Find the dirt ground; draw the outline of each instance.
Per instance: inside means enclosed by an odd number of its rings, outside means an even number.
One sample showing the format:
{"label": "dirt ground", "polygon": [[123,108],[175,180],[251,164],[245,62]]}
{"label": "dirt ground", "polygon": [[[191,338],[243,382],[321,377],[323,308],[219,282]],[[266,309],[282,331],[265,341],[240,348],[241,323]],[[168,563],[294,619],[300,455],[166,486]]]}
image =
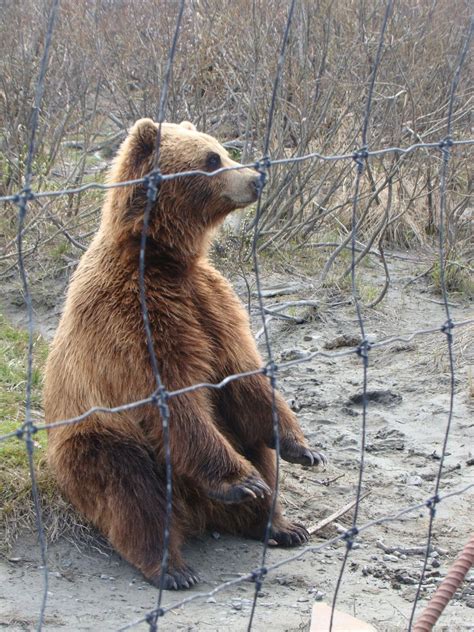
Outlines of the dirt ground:
{"label": "dirt ground", "polygon": [[[363,489],[371,494],[361,502],[359,520],[361,524],[425,500],[432,494],[446,425],[449,400],[449,379],[445,337],[438,333],[370,351],[368,391],[375,391],[368,411],[366,462]],[[325,472],[282,463],[281,497],[288,515],[308,525],[316,523],[353,499],[359,468],[362,414],[356,398],[361,392],[362,374],[360,357],[354,355],[332,359],[317,358],[279,372],[278,385],[295,410],[312,445],[321,446],[331,461]],[[157,593],[138,573],[104,545],[87,546],[63,540],[49,546],[49,587],[45,630],[115,630],[143,616],[156,605]],[[429,512],[425,509],[406,514],[403,519],[371,528],[360,535],[350,555],[339,596],[338,608],[373,624],[379,632],[406,630],[423,556],[404,550],[426,542]],[[315,601],[331,602],[344,551],[343,542],[288,564],[267,575],[259,598],[253,630],[287,631],[308,630],[311,609]],[[378,309],[364,311],[366,330],[374,340],[443,324],[444,310],[422,280],[405,285],[417,275],[417,264],[395,259],[391,260],[391,285],[387,299]],[[35,629],[42,591],[42,574],[35,536],[24,534],[7,558],[0,559],[0,627],[14,631]],[[269,329],[276,360],[295,358],[328,345],[338,351],[359,332],[353,306],[341,298],[338,305],[320,311],[320,317],[302,324],[270,322]],[[474,364],[472,339],[458,349],[455,407],[440,493],[446,493],[474,482],[474,441],[473,398],[469,396],[469,364]],[[160,623],[161,630],[214,631],[246,631],[254,584],[244,583],[170,611]],[[187,594],[210,591],[222,582],[239,576],[260,565],[261,544],[219,534],[210,534],[187,544],[187,560],[200,574],[203,582]],[[474,520],[474,494],[473,488],[438,505],[433,539],[436,549],[430,559],[422,600],[432,593],[469,537]],[[457,631],[474,630],[474,573],[472,569],[462,588],[448,606],[436,629]],[[316,298],[311,278],[302,273],[290,294],[265,299],[267,303]],[[37,327],[48,337],[54,329],[57,311],[37,307]],[[473,317],[472,305],[453,299],[452,316],[458,321]],[[267,272],[263,280],[264,288],[289,285],[288,276]],[[313,536],[310,544],[322,543],[338,533],[334,524]],[[271,548],[267,563],[272,564],[294,551]],[[166,593],[164,604],[178,602],[185,594]],[[378,266],[369,271],[373,282],[382,283]],[[351,512],[337,520],[338,525],[350,526]],[[234,284],[244,299],[246,286],[238,278]],[[11,307],[10,317],[21,324],[20,311]],[[255,315],[254,330],[259,331],[261,323]],[[147,623],[133,629],[148,630]],[[396,549],[388,553],[382,546]]]}

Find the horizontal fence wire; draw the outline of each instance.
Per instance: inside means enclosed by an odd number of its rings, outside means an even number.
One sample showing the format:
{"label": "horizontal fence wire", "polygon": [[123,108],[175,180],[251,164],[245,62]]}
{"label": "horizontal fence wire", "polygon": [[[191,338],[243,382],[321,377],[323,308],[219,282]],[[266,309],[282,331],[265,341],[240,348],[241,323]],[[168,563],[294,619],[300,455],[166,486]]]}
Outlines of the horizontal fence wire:
{"label": "horizontal fence wire", "polygon": [[[158,395],[155,390],[149,397],[114,407],[95,406],[78,416],[49,423],[35,423],[32,418],[32,433],[51,429],[61,426],[79,423],[95,413],[113,414],[128,411],[156,403]],[[191,385],[174,391],[167,391],[167,399],[204,389],[219,390],[236,380],[261,374],[268,375],[268,367],[264,366],[259,369],[230,375],[217,383],[209,383],[205,382]],[[327,351],[316,351],[297,359],[280,362],[274,362],[273,371],[278,371],[306,363],[317,357],[332,360],[353,355],[360,355],[364,349],[359,345],[344,350],[331,352]],[[395,343],[409,343],[418,337],[423,336],[445,333],[445,325],[443,325],[419,330],[399,335],[395,335],[376,342],[365,341],[364,348],[372,350],[387,347]],[[21,426],[16,430],[0,435],[0,442],[16,437],[20,439],[24,439],[24,428]],[[452,321],[450,325],[452,329],[462,328],[474,323],[474,318],[461,321]]]}
{"label": "horizontal fence wire", "polygon": [[[325,155],[315,152],[299,156],[274,159],[267,157],[247,163],[229,167],[223,167],[211,172],[198,170],[176,172],[167,174],[161,172],[160,179],[164,182],[178,178],[198,176],[211,177],[230,171],[236,171],[248,168],[252,168],[260,171],[262,166],[269,170],[274,166],[317,160],[325,162],[354,161],[370,158],[378,158],[391,154],[397,154],[404,155],[413,153],[420,149],[430,150],[435,149],[442,151],[445,146],[453,149],[474,145],[474,138],[464,139],[456,139],[449,137],[444,137],[435,142],[423,143],[417,143],[404,147],[391,146],[375,150],[371,150],[363,148],[346,154]],[[38,191],[34,192],[29,188],[25,188],[17,193],[9,195],[0,196],[0,202],[10,202],[18,204],[23,197],[29,200],[78,194],[90,190],[106,190],[141,184],[147,184],[149,175],[141,178],[111,183],[92,182],[80,186],[54,190]]]}
{"label": "horizontal fence wire", "polygon": [[[446,226],[447,179],[450,157],[456,149],[474,145],[474,139],[453,139],[452,121],[456,91],[470,44],[473,27],[472,21],[463,43],[451,85],[445,136],[436,142],[416,143],[406,147],[368,148],[367,141],[373,92],[383,50],[385,30],[392,16],[394,1],[390,0],[386,4],[377,53],[367,81],[368,87],[360,148],[351,153],[327,155],[316,152],[285,158],[272,159],[269,154],[273,119],[296,0],[291,1],[282,38],[264,140],[263,157],[257,161],[212,172],[188,171],[165,174],[159,171],[161,126],[164,121],[172,66],[177,46],[185,2],[181,0],[177,10],[176,25],[164,75],[160,102],[157,114],[158,130],[155,152],[155,169],[143,178],[108,184],[95,182],[75,187],[55,190],[35,191],[32,187],[35,141],[51,42],[60,0],[52,0],[50,7],[48,22],[30,126],[30,136],[23,189],[17,193],[0,197],[1,204],[14,203],[18,208],[18,269],[22,281],[28,320],[28,337],[25,421],[15,430],[0,436],[0,442],[15,439],[24,441],[28,459],[43,573],[43,590],[37,629],[43,628],[48,592],[48,570],[46,540],[34,467],[34,434],[61,426],[79,424],[95,413],[115,414],[152,404],[158,408],[163,427],[166,479],[166,518],[163,537],[162,572],[156,606],[143,617],[124,626],[119,630],[128,630],[144,622],[154,632],[165,613],[199,599],[207,598],[246,581],[254,581],[255,589],[248,626],[251,631],[256,611],[257,597],[266,574],[311,553],[316,553],[340,541],[346,542],[346,549],[334,592],[330,629],[332,629],[334,611],[343,580],[347,560],[356,537],[375,526],[400,520],[407,514],[427,507],[429,514],[425,558],[408,627],[412,628],[431,546],[436,509],[439,503],[463,494],[474,487],[474,483],[447,493],[440,493],[440,485],[453,414],[455,375],[453,340],[455,330],[474,323],[474,318],[456,322],[451,319],[445,275],[446,254],[444,244]],[[204,389],[221,389],[233,381],[260,374],[268,378],[272,391],[272,416],[276,454],[277,473],[279,466],[279,425],[275,402],[275,393],[278,373],[317,358],[336,359],[351,355],[359,356],[363,375],[362,416],[359,465],[355,504],[351,528],[335,537],[314,546],[304,546],[295,553],[273,564],[267,564],[267,553],[278,490],[278,477],[265,534],[260,566],[243,576],[220,584],[208,592],[196,592],[167,606],[163,606],[164,573],[167,567],[172,507],[172,466],[169,437],[169,399]],[[139,261],[140,300],[146,338],[156,388],[147,398],[113,407],[96,406],[75,417],[41,424],[33,418],[31,407],[34,321],[30,288],[25,268],[23,247],[24,223],[30,203],[37,199],[79,194],[92,189],[104,190],[143,184],[147,193]],[[161,380],[147,308],[145,277],[145,261],[147,226],[153,206],[159,198],[161,183],[178,178],[197,176],[215,177],[224,172],[250,167],[261,173],[252,248],[259,311],[261,316],[267,359],[265,365],[252,371],[228,375],[221,382],[192,384],[177,390],[168,390]],[[352,161],[354,165],[354,192],[352,200],[351,273],[352,301],[356,312],[361,342],[352,348],[336,352],[315,351],[304,357],[276,363],[267,327],[257,251],[262,194],[269,170],[274,166],[299,163],[304,161]],[[367,338],[356,283],[357,214],[360,183],[367,161],[391,154],[405,155],[413,153],[421,149],[440,155],[440,196],[439,251],[440,281],[445,317],[445,323],[376,341]],[[450,382],[448,417],[433,495],[424,501],[360,525],[358,516],[363,480],[368,408],[367,387],[369,355],[396,342],[408,343],[415,338],[436,334],[445,336],[448,344]]]}

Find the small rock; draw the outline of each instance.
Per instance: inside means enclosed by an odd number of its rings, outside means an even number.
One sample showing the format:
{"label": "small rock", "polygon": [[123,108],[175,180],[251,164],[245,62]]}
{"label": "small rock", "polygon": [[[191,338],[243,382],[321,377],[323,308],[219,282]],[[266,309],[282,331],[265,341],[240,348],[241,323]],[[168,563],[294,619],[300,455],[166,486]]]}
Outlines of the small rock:
{"label": "small rock", "polygon": [[213,597],[209,597],[206,601],[207,603],[211,603],[215,604],[216,603],[216,599]]}
{"label": "small rock", "polygon": [[288,398],[290,399],[286,400],[288,405],[292,411],[293,410],[295,412],[299,412],[301,409],[301,405],[297,399],[295,398]]}
{"label": "small rock", "polygon": [[399,562],[399,558],[395,555],[391,554],[385,554],[383,557],[384,562],[385,561],[394,562]]}
{"label": "small rock", "polygon": [[419,476],[409,476],[407,480],[407,484],[411,486],[416,486],[418,487],[422,485],[423,481],[421,477]]}
{"label": "small rock", "polygon": [[431,566],[434,568],[439,568],[441,565],[439,561],[435,558],[434,558],[431,563]]}

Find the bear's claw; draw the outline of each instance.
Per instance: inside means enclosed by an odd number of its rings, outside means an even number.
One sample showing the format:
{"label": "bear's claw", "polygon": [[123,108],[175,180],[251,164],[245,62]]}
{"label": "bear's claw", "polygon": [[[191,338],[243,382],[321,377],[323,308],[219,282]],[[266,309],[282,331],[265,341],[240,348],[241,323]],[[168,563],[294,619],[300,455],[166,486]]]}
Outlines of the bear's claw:
{"label": "bear's claw", "polygon": [[255,499],[262,499],[271,494],[272,490],[263,480],[254,474],[250,475],[234,484],[224,484],[219,491],[210,491],[209,496],[224,503],[238,503]]}
{"label": "bear's claw", "polygon": [[303,545],[309,540],[309,534],[306,528],[302,525],[298,523],[289,523],[279,528],[277,527],[272,528],[270,535],[269,542],[270,545],[275,546],[279,545],[285,547],[291,547]]}
{"label": "bear's claw", "polygon": [[307,466],[322,466],[325,468],[328,460],[325,454],[314,449],[306,447],[295,442],[286,441],[282,441],[280,449],[280,454],[281,458],[288,462],[294,463]]}
{"label": "bear's claw", "polygon": [[[174,590],[187,589],[200,582],[199,577],[193,569],[186,565],[179,568],[169,568],[165,574],[164,579],[164,590]],[[149,579],[151,583],[158,588],[160,587],[161,579],[161,573],[158,574]]]}

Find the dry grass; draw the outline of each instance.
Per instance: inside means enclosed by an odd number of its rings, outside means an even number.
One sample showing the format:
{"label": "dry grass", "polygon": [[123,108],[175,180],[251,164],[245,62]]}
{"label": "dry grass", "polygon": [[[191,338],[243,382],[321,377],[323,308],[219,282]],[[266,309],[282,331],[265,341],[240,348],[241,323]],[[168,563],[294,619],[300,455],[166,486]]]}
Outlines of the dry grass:
{"label": "dry grass", "polygon": [[[25,462],[13,468],[2,465],[0,469],[0,528],[2,548],[6,553],[18,537],[27,532],[35,532],[37,527],[35,510],[32,493],[32,482]],[[98,537],[96,531],[83,520],[60,494],[55,483],[43,460],[36,465],[36,475],[40,501],[42,510],[42,518],[47,542],[52,543],[63,537],[78,543],[94,543]]]}
{"label": "dry grass", "polygon": [[[453,347],[454,365],[457,372],[461,369],[465,369],[466,389],[468,400],[474,401],[474,324],[470,324],[454,330],[453,343]],[[432,356],[433,360],[433,371],[444,373],[448,373],[450,369],[449,357],[446,343],[442,344],[434,340],[427,341],[428,349]]]}

